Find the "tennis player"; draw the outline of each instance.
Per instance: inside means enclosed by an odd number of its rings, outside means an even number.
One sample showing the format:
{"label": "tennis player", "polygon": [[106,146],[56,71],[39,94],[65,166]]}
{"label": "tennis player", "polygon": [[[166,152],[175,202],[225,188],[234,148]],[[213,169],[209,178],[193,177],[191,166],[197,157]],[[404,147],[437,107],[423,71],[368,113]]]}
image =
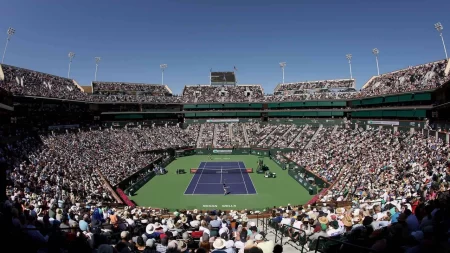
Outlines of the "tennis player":
{"label": "tennis player", "polygon": [[228,188],[224,182],[223,185],[224,194],[225,196],[228,192],[227,188]]}
{"label": "tennis player", "polygon": [[210,153],[209,156],[209,160],[212,160],[212,157]]}

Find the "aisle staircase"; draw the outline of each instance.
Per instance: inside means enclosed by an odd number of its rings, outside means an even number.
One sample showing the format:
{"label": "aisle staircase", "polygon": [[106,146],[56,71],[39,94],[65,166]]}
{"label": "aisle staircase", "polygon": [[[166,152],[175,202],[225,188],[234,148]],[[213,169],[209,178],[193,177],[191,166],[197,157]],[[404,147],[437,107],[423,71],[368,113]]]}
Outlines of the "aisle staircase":
{"label": "aisle staircase", "polygon": [[287,137],[285,136],[288,135],[292,129],[293,127],[294,129],[295,125],[293,123],[290,127],[282,136],[283,138]]}
{"label": "aisle staircase", "polygon": [[217,141],[217,136],[219,131],[218,126],[218,124],[214,124],[213,139],[212,143],[214,148],[215,147],[218,146],[216,145]]}
{"label": "aisle staircase", "polygon": [[321,123],[319,127],[316,131],[313,136],[312,136],[307,144],[307,145],[304,146],[304,148],[309,148],[314,140],[318,137],[317,136],[323,128],[323,126]]}
{"label": "aisle staircase", "polygon": [[196,143],[197,148],[200,148],[201,141],[203,133],[204,127],[206,125],[202,124],[201,124],[199,132],[197,139],[197,145]]}
{"label": "aisle staircase", "polygon": [[232,129],[234,125],[233,123],[229,124],[228,125],[229,137],[231,142],[233,142],[234,138],[234,135]]}
{"label": "aisle staircase", "polygon": [[258,144],[258,146],[264,143],[267,138],[268,140],[269,136],[270,136],[274,135],[272,134],[282,125],[275,127],[273,130],[262,139],[261,138]]}
{"label": "aisle staircase", "polygon": [[243,124],[242,127],[244,138],[246,145],[249,145],[249,142],[247,132],[247,128],[246,124]]}
{"label": "aisle staircase", "polygon": [[331,134],[335,134],[337,131],[339,127],[339,125],[338,125],[334,126],[334,127],[331,133]]}
{"label": "aisle staircase", "polygon": [[[283,233],[281,229],[277,229],[274,227],[270,226],[268,222],[269,222],[270,218],[258,218],[256,219],[250,219],[249,222],[255,222],[258,228],[258,231],[263,231],[266,235],[265,240],[269,241],[269,240],[274,242],[274,244],[278,244],[283,246],[283,253],[304,253],[308,252],[307,248],[300,243],[293,240],[290,237],[287,233]],[[300,233],[304,233],[302,230]]]}
{"label": "aisle staircase", "polygon": [[293,148],[294,143],[296,143],[301,135],[302,135],[303,132],[307,131],[307,130],[309,127],[309,125],[305,125],[303,129],[299,132],[292,142],[288,145],[289,148]]}

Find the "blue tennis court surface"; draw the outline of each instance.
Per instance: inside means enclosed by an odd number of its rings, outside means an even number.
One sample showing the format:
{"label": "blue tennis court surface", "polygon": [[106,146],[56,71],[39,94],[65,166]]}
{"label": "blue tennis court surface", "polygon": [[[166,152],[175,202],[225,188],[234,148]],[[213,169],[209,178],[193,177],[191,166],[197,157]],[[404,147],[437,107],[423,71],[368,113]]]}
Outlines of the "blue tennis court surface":
{"label": "blue tennis court surface", "polygon": [[184,194],[194,195],[195,194],[224,194],[223,183],[225,183],[228,188],[228,194],[233,195],[238,195],[256,194],[256,190],[243,162],[201,162],[196,172],[190,182]]}

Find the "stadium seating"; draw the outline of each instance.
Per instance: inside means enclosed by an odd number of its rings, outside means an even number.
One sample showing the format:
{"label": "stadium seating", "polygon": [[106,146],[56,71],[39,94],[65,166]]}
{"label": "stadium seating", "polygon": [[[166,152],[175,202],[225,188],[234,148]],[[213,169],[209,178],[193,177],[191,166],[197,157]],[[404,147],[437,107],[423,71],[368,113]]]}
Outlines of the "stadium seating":
{"label": "stadium seating", "polygon": [[[317,243],[323,248],[360,246],[364,248],[397,250],[401,248],[414,248],[428,238],[445,241],[448,237],[439,237],[441,229],[448,231],[448,220],[443,212],[448,212],[448,145],[433,135],[395,131],[391,128],[357,128],[347,120],[344,125],[334,126],[256,125],[259,123],[195,124],[183,129],[173,126],[146,128],[105,129],[59,133],[35,136],[18,132],[7,146],[0,145],[0,155],[10,168],[7,179],[11,184],[7,189],[8,199],[2,207],[2,221],[10,220],[10,236],[23,238],[27,252],[42,248],[68,249],[83,252],[97,247],[99,251],[111,246],[94,244],[100,240],[119,249],[124,247],[152,249],[156,252],[170,251],[183,253],[185,248],[208,247],[242,250],[246,247],[258,247],[264,252],[271,252],[274,242],[286,240],[285,247],[298,246],[305,252],[312,250]],[[150,172],[142,169],[151,161],[168,155],[164,153],[150,151],[185,146],[213,146],[218,148],[236,144],[236,136],[244,137],[243,145],[265,147],[296,147],[295,151],[284,153],[280,151],[274,155],[281,163],[291,161],[324,179],[331,185],[314,198],[316,205],[286,206],[272,209],[259,227],[250,215],[261,212],[257,210],[229,211],[216,211],[180,210],[169,214],[163,209],[136,207],[120,188],[117,195],[128,205],[124,208],[115,206],[116,199],[104,186],[104,180],[115,186],[123,179],[133,175],[132,184]],[[346,203],[354,200],[353,206],[342,208],[322,203]],[[323,241],[319,236],[334,238],[339,241]],[[56,234],[65,238],[57,244]],[[381,243],[392,238],[396,243]],[[253,240],[250,245],[239,240]],[[411,245],[408,236],[412,236],[415,241]],[[274,229],[274,237],[266,232]],[[235,224],[236,231],[232,231],[231,224]],[[440,244],[432,244],[439,249]]]}
{"label": "stadium seating", "polygon": [[384,74],[370,79],[361,91],[355,91],[355,79],[343,79],[316,81],[310,81],[280,84],[275,89],[273,94],[265,95],[261,85],[214,86],[206,85],[186,86],[180,96],[173,95],[170,89],[165,85],[127,83],[121,82],[92,82],[92,95],[85,94],[74,80],[7,65],[0,65],[0,69],[3,73],[5,79],[0,84],[7,90],[16,95],[23,95],[67,99],[103,103],[107,102],[150,103],[185,103],[266,102],[313,100],[330,100],[359,98],[389,94],[423,90],[434,90],[450,80],[450,75],[445,71],[449,64],[447,59],[416,66],[405,69]]}

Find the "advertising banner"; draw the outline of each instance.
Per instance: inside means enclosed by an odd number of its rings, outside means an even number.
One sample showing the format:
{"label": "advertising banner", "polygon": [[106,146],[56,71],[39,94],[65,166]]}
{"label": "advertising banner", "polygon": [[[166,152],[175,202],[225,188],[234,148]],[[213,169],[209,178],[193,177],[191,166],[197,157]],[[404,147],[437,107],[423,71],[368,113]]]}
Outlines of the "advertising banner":
{"label": "advertising banner", "polygon": [[239,122],[239,119],[209,119],[205,121],[208,123],[235,123]]}
{"label": "advertising banner", "polygon": [[390,125],[398,126],[400,124],[399,121],[373,121],[371,120],[367,122],[368,124],[377,125],[387,125],[392,126]]}
{"label": "advertising banner", "polygon": [[213,154],[224,154],[224,155],[228,154],[232,154],[233,152],[233,150],[215,150],[217,149],[213,150]]}

